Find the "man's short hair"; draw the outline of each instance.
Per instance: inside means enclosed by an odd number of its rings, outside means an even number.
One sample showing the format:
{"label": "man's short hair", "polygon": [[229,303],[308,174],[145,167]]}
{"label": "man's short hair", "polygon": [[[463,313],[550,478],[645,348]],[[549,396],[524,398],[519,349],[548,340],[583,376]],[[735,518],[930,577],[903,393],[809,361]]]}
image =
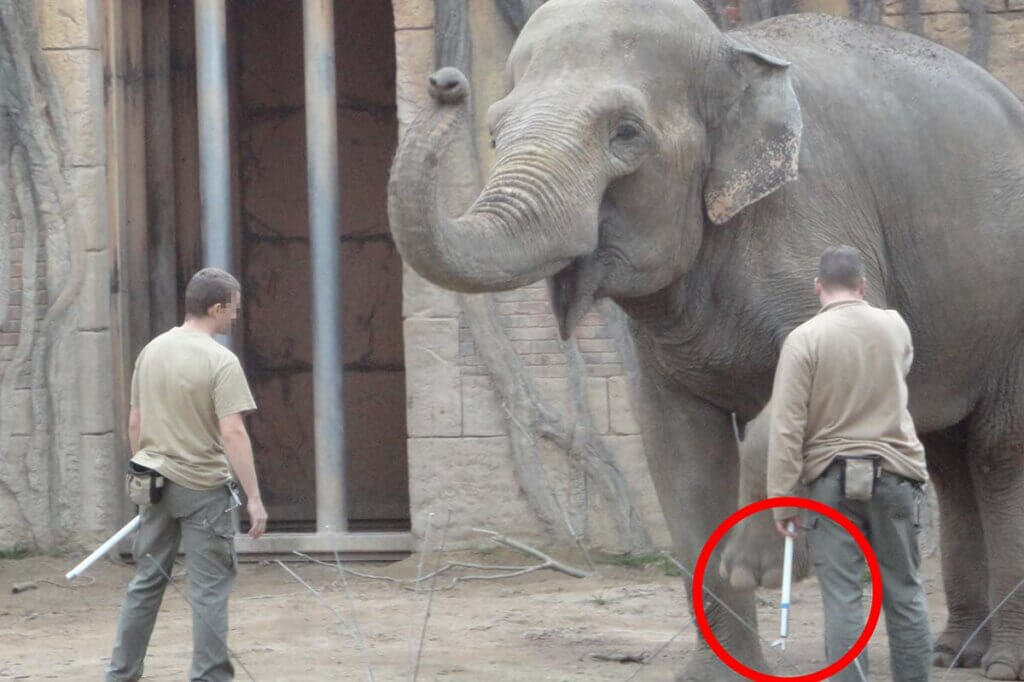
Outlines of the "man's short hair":
{"label": "man's short hair", "polygon": [[862,258],[858,250],[849,246],[841,245],[827,248],[821,256],[818,278],[822,286],[827,289],[838,289],[857,290],[864,278],[864,267]]}
{"label": "man's short hair", "polygon": [[235,292],[240,292],[241,288],[236,278],[224,270],[212,267],[203,269],[194,274],[186,288],[185,297],[185,311],[187,316],[196,317],[206,317],[210,307],[219,303],[226,305],[231,302],[232,297]]}

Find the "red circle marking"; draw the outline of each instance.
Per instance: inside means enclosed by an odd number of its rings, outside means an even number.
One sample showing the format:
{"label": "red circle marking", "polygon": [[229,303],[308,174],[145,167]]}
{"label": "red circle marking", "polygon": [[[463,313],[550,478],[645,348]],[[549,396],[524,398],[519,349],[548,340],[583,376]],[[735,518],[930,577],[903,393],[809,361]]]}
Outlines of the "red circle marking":
{"label": "red circle marking", "polygon": [[[795,497],[777,497],[753,503],[737,511],[722,522],[709,538],[699,556],[693,575],[692,594],[697,596],[693,601],[697,625],[710,647],[721,660],[734,671],[756,682],[788,681],[793,682],[819,682],[840,671],[852,662],[866,646],[876,627],[880,614],[882,599],[882,579],[877,559],[868,541],[852,521],[835,509],[814,500]],[[852,649],[831,665],[816,672],[794,676],[774,676],[749,668],[731,656],[716,638],[708,623],[704,608],[703,589],[703,580],[712,552],[727,532],[741,521],[756,513],[778,507],[797,507],[811,510],[827,517],[841,526],[854,538],[864,555],[870,571],[872,582],[872,593],[871,606],[865,627]]]}

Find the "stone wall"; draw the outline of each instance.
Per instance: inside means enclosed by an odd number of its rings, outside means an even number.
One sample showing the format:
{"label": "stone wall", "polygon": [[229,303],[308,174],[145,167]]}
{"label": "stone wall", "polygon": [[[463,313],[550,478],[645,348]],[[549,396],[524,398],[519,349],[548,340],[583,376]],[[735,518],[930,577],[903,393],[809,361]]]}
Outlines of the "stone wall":
{"label": "stone wall", "polygon": [[[69,517],[78,522],[64,529],[63,541],[90,543],[121,524],[121,470],[114,418],[115,393],[112,342],[111,289],[117,285],[112,266],[116,258],[111,249],[108,203],[108,152],[106,100],[111,78],[117,77],[103,51],[105,37],[103,3],[98,0],[36,0],[41,9],[40,36],[58,84],[69,125],[69,175],[75,190],[79,229],[84,230],[84,283],[77,302],[79,362],[66,367],[56,391],[72,390],[78,405],[82,438],[77,462],[65,463],[73,473],[65,485],[81,485],[81,498],[71,495]],[[51,272],[50,281],[60,276]]]}
{"label": "stone wall", "polygon": [[[35,204],[34,219],[24,212],[0,216],[6,222],[7,242],[0,241],[0,383],[4,387],[0,424],[0,550],[13,547],[49,547],[92,542],[120,522],[119,471],[116,466],[111,339],[111,254],[108,237],[104,24],[101,0],[36,0],[37,39],[51,74],[35,74],[41,84],[53,78],[57,103],[48,120],[27,123],[38,132],[50,125],[62,131],[68,144],[55,155],[59,173],[43,186],[35,172],[11,184],[13,191]],[[71,302],[67,311],[48,315],[61,295]],[[45,368],[41,366],[40,344],[52,343]],[[26,238],[28,220],[38,220],[35,238]],[[5,157],[0,163],[6,183],[13,166]],[[30,55],[16,54],[15,59],[27,60]]]}

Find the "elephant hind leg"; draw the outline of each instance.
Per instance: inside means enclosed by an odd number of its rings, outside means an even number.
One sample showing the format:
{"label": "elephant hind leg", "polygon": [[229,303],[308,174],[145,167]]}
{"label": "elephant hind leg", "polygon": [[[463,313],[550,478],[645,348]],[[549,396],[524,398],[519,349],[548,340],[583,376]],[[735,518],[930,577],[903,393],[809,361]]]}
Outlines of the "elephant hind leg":
{"label": "elephant hind leg", "polygon": [[[926,451],[930,476],[938,497],[940,518],[942,574],[948,613],[948,619],[944,632],[935,640],[933,665],[948,669],[968,638],[985,618],[988,608],[988,572],[981,520],[968,467],[966,435],[961,427],[941,433],[922,436]],[[957,667],[978,667],[989,645],[989,635],[987,627],[969,644],[956,663]]]}
{"label": "elephant hind leg", "polygon": [[1016,589],[1024,576],[1024,354],[1002,378],[996,388],[979,406],[970,420],[968,435],[970,477],[973,484],[985,542],[988,570],[988,607],[993,609],[1008,597],[990,621],[991,639],[989,647],[982,659],[983,672],[989,679],[1010,680],[1024,679],[1024,588]]}

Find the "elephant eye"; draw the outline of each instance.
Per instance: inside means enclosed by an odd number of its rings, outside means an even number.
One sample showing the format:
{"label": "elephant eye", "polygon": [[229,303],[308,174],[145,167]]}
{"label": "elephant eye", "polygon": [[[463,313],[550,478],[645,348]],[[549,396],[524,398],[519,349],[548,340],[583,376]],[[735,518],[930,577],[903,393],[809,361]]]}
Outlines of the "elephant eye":
{"label": "elephant eye", "polygon": [[629,141],[640,135],[640,129],[636,124],[629,122],[624,122],[619,124],[616,128],[613,136],[613,140],[624,141]]}

